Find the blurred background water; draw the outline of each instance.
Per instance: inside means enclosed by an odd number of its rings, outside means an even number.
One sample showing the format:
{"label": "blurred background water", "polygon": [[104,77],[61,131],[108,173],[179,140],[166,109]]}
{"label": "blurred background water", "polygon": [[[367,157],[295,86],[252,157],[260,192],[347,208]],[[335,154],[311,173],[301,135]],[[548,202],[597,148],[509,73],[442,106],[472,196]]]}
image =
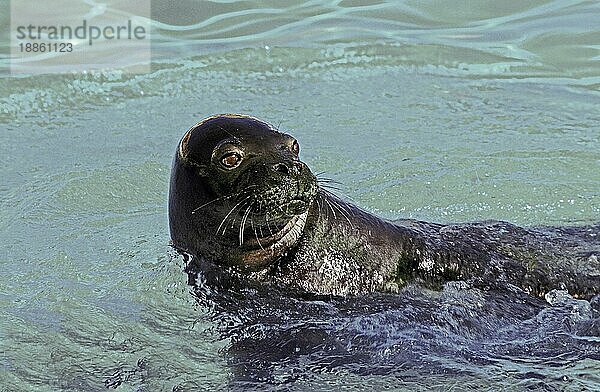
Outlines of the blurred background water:
{"label": "blurred background water", "polygon": [[[0,76],[0,265],[0,391],[100,390],[139,391],[217,390],[225,388],[315,390],[424,390],[597,390],[600,386],[600,303],[575,300],[559,292],[547,302],[513,293],[486,293],[455,284],[437,294],[413,288],[397,296],[374,296],[355,301],[310,302],[257,293],[236,293],[236,306],[227,306],[229,293],[214,294],[208,287],[192,290],[180,259],[169,253],[166,202],[170,163],[178,140],[193,123],[213,113],[239,112],[258,116],[295,135],[301,143],[301,157],[314,170],[344,183],[343,195],[366,209],[389,218],[409,217],[440,222],[500,219],[528,226],[586,224],[600,220],[600,5],[598,1],[210,1],[152,2],[152,73],[133,75],[116,70],[50,75]],[[8,31],[1,31],[0,53],[8,51]],[[9,56],[0,54],[0,66],[7,71]],[[8,26],[8,13],[1,12],[0,26]]]}

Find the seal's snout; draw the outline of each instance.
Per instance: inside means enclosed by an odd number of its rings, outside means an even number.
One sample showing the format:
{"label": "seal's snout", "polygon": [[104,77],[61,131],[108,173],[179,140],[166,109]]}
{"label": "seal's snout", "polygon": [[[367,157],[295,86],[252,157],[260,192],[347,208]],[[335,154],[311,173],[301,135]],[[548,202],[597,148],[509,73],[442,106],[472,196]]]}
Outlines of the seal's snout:
{"label": "seal's snout", "polygon": [[295,161],[290,163],[285,163],[283,162],[272,165],[272,170],[275,172],[288,175],[300,175],[303,170],[304,166],[303,162]]}

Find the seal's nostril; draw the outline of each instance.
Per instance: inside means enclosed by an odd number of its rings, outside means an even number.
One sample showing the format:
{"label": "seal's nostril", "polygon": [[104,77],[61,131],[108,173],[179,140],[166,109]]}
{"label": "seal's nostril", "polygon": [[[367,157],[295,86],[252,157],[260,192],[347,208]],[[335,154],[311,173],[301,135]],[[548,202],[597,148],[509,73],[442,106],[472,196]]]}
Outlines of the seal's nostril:
{"label": "seal's nostril", "polygon": [[273,170],[284,174],[289,174],[290,170],[289,170],[288,166],[283,163],[279,163],[274,165],[273,166]]}
{"label": "seal's nostril", "polygon": [[288,175],[290,174],[297,175],[301,174],[302,170],[303,170],[304,164],[300,162],[291,162],[287,163],[281,162],[283,163],[278,163],[273,165],[272,170],[276,172]]}

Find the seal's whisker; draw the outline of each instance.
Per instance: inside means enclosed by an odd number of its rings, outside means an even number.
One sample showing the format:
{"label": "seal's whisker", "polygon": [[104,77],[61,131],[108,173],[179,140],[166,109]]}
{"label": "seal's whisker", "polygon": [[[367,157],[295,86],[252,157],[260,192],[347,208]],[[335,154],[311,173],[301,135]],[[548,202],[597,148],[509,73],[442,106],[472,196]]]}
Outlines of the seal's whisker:
{"label": "seal's whisker", "polygon": [[[228,214],[224,217],[217,229],[215,234],[218,234],[221,228],[225,222],[227,218],[231,215],[236,208],[251,197],[253,195],[249,195],[247,196],[232,207]],[[225,229],[222,234],[223,236],[225,233]]]}
{"label": "seal's whisker", "polygon": [[[353,227],[352,221],[349,218],[353,211],[349,210],[347,205],[344,201],[340,200],[337,196],[328,191],[324,189],[323,192],[331,197],[325,198],[328,203],[336,209],[348,222]],[[335,219],[335,214],[334,217]]]}
{"label": "seal's whisker", "polygon": [[336,183],[340,185],[344,185],[343,183],[337,180],[327,177],[323,177],[322,174],[326,173],[324,172],[320,172],[315,175],[316,178],[319,183],[325,182],[330,183]]}
{"label": "seal's whisker", "polygon": [[[244,210],[247,206],[248,201],[248,197],[244,199],[242,204],[239,206],[238,211],[240,211]],[[238,216],[235,216],[232,221],[232,223],[230,227],[232,230],[235,226],[238,218]],[[224,237],[226,230],[226,226],[224,226],[222,234]],[[243,214],[242,217],[243,219]],[[241,225],[241,220],[240,223]]]}
{"label": "seal's whisker", "polygon": [[340,208],[335,202],[330,203],[352,226],[352,223],[350,222],[349,218],[345,212],[341,209]]}
{"label": "seal's whisker", "polygon": [[257,233],[256,227],[252,218],[250,218],[251,223],[255,236],[255,238],[258,243],[259,246],[263,251],[264,249],[261,243]]}
{"label": "seal's whisker", "polygon": [[269,217],[269,213],[266,213],[265,216],[265,220],[267,224],[267,227],[271,236],[274,234],[270,225]]}
{"label": "seal's whisker", "polygon": [[339,191],[342,191],[342,189],[338,187],[329,185],[321,184],[320,185],[321,187],[327,189],[331,189]]}
{"label": "seal's whisker", "polygon": [[259,185],[253,184],[238,192],[234,194],[226,195],[216,198],[199,206],[192,211],[192,214],[194,214],[199,210],[213,203],[221,200],[225,200],[231,198],[235,198],[237,197],[246,195],[249,189],[253,187],[257,187]]}
{"label": "seal's whisker", "polygon": [[[259,231],[262,239],[264,236],[262,226],[264,225],[259,225]],[[258,209],[259,215],[262,211],[262,203],[263,202],[259,201]]]}
{"label": "seal's whisker", "polygon": [[345,208],[337,201],[334,200],[332,204],[336,207],[336,208],[344,217],[353,228],[354,226],[349,218],[348,212],[344,212]]}
{"label": "seal's whisker", "polygon": [[[231,224],[229,227],[231,229],[233,229],[235,226],[237,220],[237,216],[236,216],[231,220]],[[225,236],[226,231],[228,227],[227,226],[228,225],[224,225],[223,228],[222,233],[221,231],[221,236]],[[223,219],[226,220],[227,218],[227,217]],[[243,209],[243,205],[242,203],[242,207]],[[226,222],[221,222],[224,223]],[[217,233],[218,235],[218,230]]]}
{"label": "seal's whisker", "polygon": [[192,211],[192,214],[195,214],[198,210],[211,204],[217,201],[230,198],[234,196],[232,195],[228,195],[226,196],[222,196],[214,199],[208,202],[203,204],[196,208]]}
{"label": "seal's whisker", "polygon": [[[235,217],[232,221],[231,226],[230,224],[230,229],[233,229],[235,226],[236,221],[237,223],[237,217]],[[225,235],[226,228],[224,227],[222,234],[223,235]]]}
{"label": "seal's whisker", "polygon": [[335,212],[333,209],[331,202],[327,199],[329,198],[326,198],[324,199],[326,203],[329,207],[333,215],[334,219],[337,219]]}
{"label": "seal's whisker", "polygon": [[[258,213],[261,214],[262,214],[263,210],[263,202],[261,199],[258,203]],[[259,227],[259,230],[262,238],[264,238],[263,229],[263,225],[262,223]],[[268,211],[263,218],[268,227],[269,224],[268,219]]]}
{"label": "seal's whisker", "polygon": [[[331,214],[331,208],[327,203],[327,198],[325,195],[325,193],[320,193],[319,195],[322,200],[321,205],[328,220]],[[324,189],[323,192],[326,192]]]}
{"label": "seal's whisker", "polygon": [[317,176],[317,181],[320,183],[335,183],[341,185],[345,185],[341,182],[330,178],[318,177]]}
{"label": "seal's whisker", "polygon": [[238,197],[247,195],[251,192],[251,188],[256,187],[258,186],[256,185],[250,185],[235,194],[231,195],[231,197]]}
{"label": "seal's whisker", "polygon": [[239,231],[239,242],[240,246],[242,245],[244,240],[244,236],[245,224],[247,220],[253,204],[252,202],[247,208],[242,218]]}

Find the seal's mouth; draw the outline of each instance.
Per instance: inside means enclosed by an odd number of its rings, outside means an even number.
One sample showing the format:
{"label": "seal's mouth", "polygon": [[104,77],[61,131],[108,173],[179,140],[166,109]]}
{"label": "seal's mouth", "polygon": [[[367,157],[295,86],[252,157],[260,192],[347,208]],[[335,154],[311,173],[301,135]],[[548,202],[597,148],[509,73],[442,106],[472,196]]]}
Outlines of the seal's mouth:
{"label": "seal's mouth", "polygon": [[295,236],[289,234],[300,234],[305,224],[308,213],[306,211],[305,213],[292,217],[278,232],[266,237],[251,237],[243,244],[250,247],[258,247],[262,248],[290,240]]}
{"label": "seal's mouth", "polygon": [[307,210],[309,206],[309,201],[307,197],[296,197],[291,200],[282,204],[282,208],[287,214],[292,215],[297,215]]}
{"label": "seal's mouth", "polygon": [[298,241],[302,235],[307,218],[309,212],[304,213],[293,217],[283,228],[273,235],[261,238],[256,237],[248,240],[245,244],[246,249],[241,259],[242,264],[239,266],[248,271],[258,271],[271,262],[285,254],[288,248]]}

